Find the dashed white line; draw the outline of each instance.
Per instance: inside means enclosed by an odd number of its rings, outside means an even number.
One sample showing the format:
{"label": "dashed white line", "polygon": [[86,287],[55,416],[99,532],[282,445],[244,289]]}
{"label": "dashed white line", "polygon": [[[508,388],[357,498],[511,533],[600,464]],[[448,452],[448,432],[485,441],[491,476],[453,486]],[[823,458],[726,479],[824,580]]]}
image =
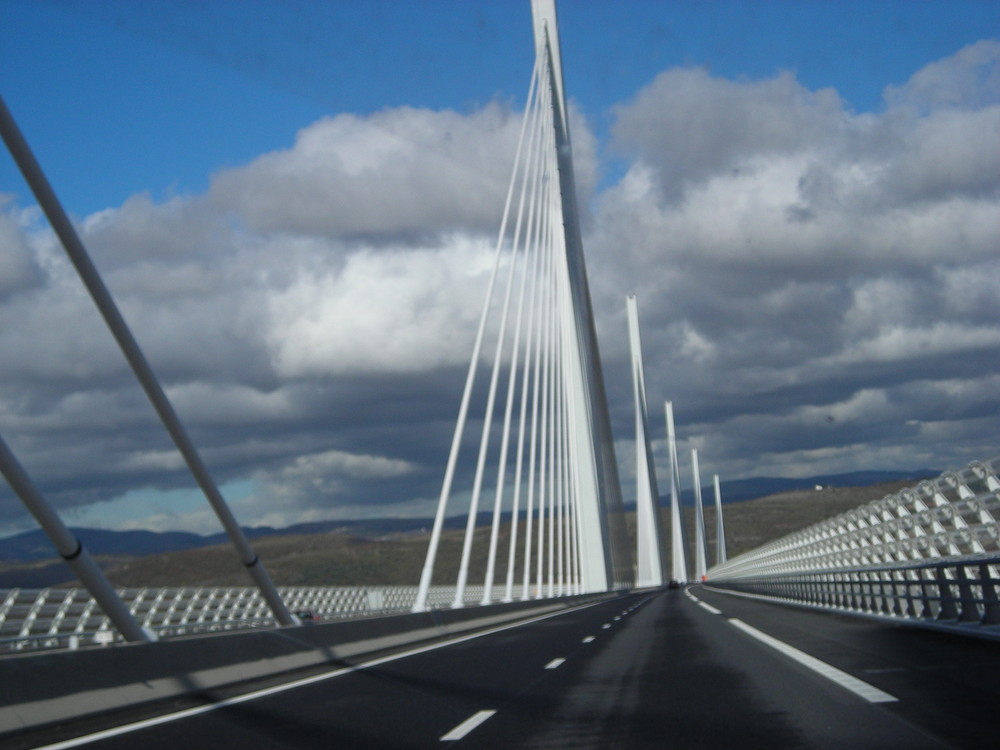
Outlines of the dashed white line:
{"label": "dashed white line", "polygon": [[37,748],[33,750],[68,750],[103,739],[110,738],[207,713],[342,676],[435,650],[555,617],[563,614],[596,606],[596,603],[588,603],[578,607],[544,614],[527,620],[501,625],[487,630],[459,636],[446,640],[380,657],[349,667],[338,669],[236,696],[213,703],[95,732],[91,734],[72,738]]}
{"label": "dashed white line", "polygon": [[606,623],[601,626],[602,629],[610,629],[611,625],[607,623]]}
{"label": "dashed white line", "polygon": [[555,669],[562,665],[566,660],[565,658],[555,658],[543,667],[547,670]]}
{"label": "dashed white line", "polygon": [[873,703],[896,702],[897,698],[871,685],[750,626],[737,619],[730,619],[729,622],[744,632],[848,690],[868,701]]}
{"label": "dashed white line", "polygon": [[717,615],[721,614],[721,610],[718,609],[704,602],[699,601],[697,605],[713,614]]}
{"label": "dashed white line", "polygon": [[481,710],[474,714],[441,737],[439,741],[455,741],[460,740],[496,713],[496,710]]}
{"label": "dashed white line", "polygon": [[593,642],[596,638],[593,636],[588,636],[584,638],[583,637],[582,642],[584,644]]}

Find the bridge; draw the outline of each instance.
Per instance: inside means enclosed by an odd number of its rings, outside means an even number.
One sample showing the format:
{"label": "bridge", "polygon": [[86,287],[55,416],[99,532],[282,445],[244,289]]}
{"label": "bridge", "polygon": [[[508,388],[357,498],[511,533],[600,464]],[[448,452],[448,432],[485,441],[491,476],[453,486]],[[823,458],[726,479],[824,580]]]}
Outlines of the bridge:
{"label": "bridge", "polygon": [[[636,532],[627,528],[581,239],[554,1],[532,0],[536,61],[489,282],[423,567],[413,587],[276,587],[229,508],[6,106],[0,100],[0,132],[122,351],[227,534],[253,585],[240,588],[115,590],[2,439],[0,470],[81,581],[82,588],[2,592],[0,611],[0,744],[9,748],[132,747],[441,747],[609,748],[614,747],[985,747],[993,737],[1000,616],[1000,456],[957,469],[729,559],[726,552],[719,478],[714,476],[716,557],[710,562],[697,451],[691,457],[695,505],[694,540],[685,537],[672,403],[664,402],[670,507],[662,514],[652,454],[653,422],[647,400],[637,299],[626,297],[635,417]],[[438,556],[445,517],[458,505],[467,519],[456,580],[441,581]],[[477,518],[485,502],[490,519],[484,580],[470,581]],[[461,487],[457,467],[471,448],[471,485]]]}

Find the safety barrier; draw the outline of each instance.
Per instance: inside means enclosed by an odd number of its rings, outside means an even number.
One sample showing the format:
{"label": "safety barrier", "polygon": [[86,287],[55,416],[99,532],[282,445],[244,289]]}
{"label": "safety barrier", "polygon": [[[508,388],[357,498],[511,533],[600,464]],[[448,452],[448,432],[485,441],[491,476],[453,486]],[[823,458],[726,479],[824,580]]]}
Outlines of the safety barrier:
{"label": "safety barrier", "polygon": [[0,690],[0,746],[6,747],[9,734],[104,712],[134,708],[144,704],[188,694],[204,694],[234,684],[276,676],[298,670],[358,662],[367,654],[396,650],[443,638],[509,625],[616,595],[612,593],[460,608],[347,619],[293,627],[251,629],[223,634],[206,634],[141,643],[125,643],[118,647],[45,650],[8,655],[0,660],[0,683],[15,689]]}
{"label": "safety barrier", "polygon": [[709,571],[709,585],[715,588],[848,613],[965,630],[981,630],[980,634],[1000,637],[1000,525],[997,520],[1000,515],[1000,456],[916,485],[804,529],[739,556]]}
{"label": "safety barrier", "polygon": [[[0,591],[0,654],[46,648],[74,648],[118,642],[122,638],[87,591],[80,588],[31,590],[14,588]],[[138,622],[161,638],[224,631],[275,627],[278,623],[258,590],[251,587],[177,588],[122,589],[118,593]],[[287,587],[278,589],[286,606],[304,621],[340,619],[410,611],[416,599],[417,586],[359,586],[355,587]],[[455,594],[455,586],[433,586],[428,601],[430,608],[451,608]],[[483,595],[482,586],[468,586],[463,594],[466,606],[479,605]],[[521,599],[519,586],[515,590],[515,600]]]}

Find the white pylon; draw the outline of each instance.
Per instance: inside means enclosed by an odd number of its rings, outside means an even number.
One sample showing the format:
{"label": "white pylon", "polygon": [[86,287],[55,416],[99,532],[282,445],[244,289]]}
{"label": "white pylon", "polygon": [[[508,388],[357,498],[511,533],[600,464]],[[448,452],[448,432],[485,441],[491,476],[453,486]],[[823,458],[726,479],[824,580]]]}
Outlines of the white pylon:
{"label": "white pylon", "polygon": [[692,467],[694,486],[696,524],[695,555],[695,577],[697,581],[702,581],[707,575],[707,553],[706,534],[703,509],[703,502],[697,449],[692,449]]}
{"label": "white pylon", "polygon": [[661,529],[657,483],[649,438],[648,417],[636,296],[630,295],[626,298],[632,371],[635,419],[636,486],[636,522],[637,556],[636,586],[641,587],[657,587],[663,585],[664,580],[661,547]]}
{"label": "white pylon", "polygon": [[671,522],[671,571],[673,579],[682,583],[689,579],[687,561],[686,546],[686,536],[681,508],[681,498],[679,464],[677,454],[673,410],[671,401],[665,401],[665,411],[670,472]]}
{"label": "white pylon", "polygon": [[719,477],[716,473],[713,478],[715,500],[716,516],[716,565],[723,565],[727,560],[725,534],[722,509],[721,493]]}
{"label": "white pylon", "polygon": [[568,109],[565,98],[555,0],[531,0],[536,50],[548,60],[548,80],[551,87],[552,120],[560,215],[558,243],[562,249],[558,273],[565,285],[560,304],[565,336],[561,342],[566,401],[571,419],[568,437],[577,461],[577,491],[585,501],[578,504],[579,518],[581,577],[584,591],[601,591],[632,582],[628,551],[623,549],[625,533],[621,519],[622,503],[616,458],[584,257],[572,157]]}
{"label": "white pylon", "polygon": [[[520,490],[526,489],[528,511],[523,568],[526,592],[531,562],[536,570],[534,596],[552,596],[564,590],[570,561],[578,587],[584,591],[602,591],[632,585],[631,549],[626,547],[620,487],[582,246],[572,165],[567,108],[563,93],[554,0],[532,0],[536,60],[489,283],[450,450],[432,532],[413,610],[425,611],[443,525],[456,476],[485,334],[496,335],[475,471],[471,488],[465,535],[452,607],[465,607],[478,507],[485,494],[488,468],[499,451],[487,567],[481,604],[493,600],[501,514],[509,498],[512,516],[519,514]],[[527,397],[521,396],[520,419],[515,425],[514,398],[531,387],[531,424],[527,424]],[[567,561],[566,524],[572,524],[574,560]],[[542,306],[525,322],[522,305],[528,299]],[[512,447],[516,488],[511,496],[507,471]],[[514,571],[509,570],[503,599],[513,598]],[[512,520],[510,567],[517,564]],[[506,283],[498,277],[502,257],[507,258]],[[493,417],[503,411],[503,429],[493,430]],[[506,389],[499,386],[504,371],[509,371]],[[520,484],[527,467],[527,486]],[[526,366],[517,374],[522,355]],[[514,305],[517,281],[522,283]],[[523,465],[526,448],[530,465]]]}

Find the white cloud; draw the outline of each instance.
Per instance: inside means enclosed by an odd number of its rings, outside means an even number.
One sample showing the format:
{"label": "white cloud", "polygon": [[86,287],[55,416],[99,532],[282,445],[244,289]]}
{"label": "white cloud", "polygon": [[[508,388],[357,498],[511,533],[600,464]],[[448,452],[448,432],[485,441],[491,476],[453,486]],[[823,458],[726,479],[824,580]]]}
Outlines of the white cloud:
{"label": "white cloud", "polygon": [[[787,72],[763,81],[726,80],[692,68],[667,70],[615,111],[617,148],[632,159],[621,182],[595,194],[598,146],[584,118],[574,113],[574,147],[585,223],[585,249],[617,437],[631,441],[631,391],[627,367],[624,295],[638,295],[649,404],[673,399],[684,448],[699,446],[706,473],[804,475],[861,468],[949,467],[996,451],[1000,381],[991,375],[1000,359],[1000,142],[999,45],[986,41],[930,65],[887,94],[885,112],[860,115],[847,110],[835,91],[809,91]],[[438,490],[487,277],[521,119],[499,102],[465,113],[405,108],[327,118],[302,129],[292,147],[215,174],[209,193],[156,202],[144,194],[81,221],[81,231],[133,329],[220,483],[254,478],[255,492],[236,503],[241,522],[284,524],[310,519],[429,511]],[[0,347],[12,355],[0,359],[0,430],[62,508],[108,501],[140,486],[162,491],[191,485],[74,273],[33,210],[0,205]],[[216,531],[203,511],[163,511],[127,524]]]}
{"label": "white cloud", "polygon": [[913,75],[904,85],[898,87],[888,86],[884,93],[885,100],[893,107],[915,107],[927,110],[943,107],[960,107],[975,108],[1000,101],[1000,41],[987,39],[965,47],[952,56],[929,64]]}
{"label": "white cloud", "polygon": [[256,231],[318,234],[326,236],[375,236],[391,238],[465,229],[492,229],[499,221],[520,127],[520,118],[497,102],[469,114],[408,108],[389,109],[364,117],[346,114],[323,119],[301,130],[292,149],[266,154],[243,168],[227,170],[214,176],[211,195],[218,207],[234,212],[248,227]]}
{"label": "white cloud", "polygon": [[[684,439],[704,435],[705,451],[741,473],[780,473],[781,460],[803,474],[888,463],[905,467],[952,465],[998,449],[980,428],[933,447],[926,423],[996,412],[1000,399],[996,382],[981,379],[1000,358],[1000,309],[995,292],[1000,275],[1000,111],[997,94],[998,44],[978,44],[916,73],[910,83],[888,96],[890,105],[883,114],[854,114],[831,92],[808,92],[786,72],[766,81],[727,81],[692,68],[665,72],[616,112],[618,146],[636,159],[621,183],[601,195],[587,251],[604,316],[622,304],[614,289],[638,292],[650,402],[672,398]],[[975,401],[947,403],[935,383],[977,382]],[[605,338],[624,337],[624,330],[603,330]],[[850,428],[860,420],[870,426],[866,432]]]}
{"label": "white cloud", "polygon": [[478,301],[485,295],[492,252],[487,243],[456,235],[439,248],[373,251],[365,248],[353,253],[340,268],[304,270],[287,288],[275,291],[270,300],[268,325],[264,333],[278,374],[287,377],[368,372],[425,372],[443,366],[468,361],[478,313]]}

